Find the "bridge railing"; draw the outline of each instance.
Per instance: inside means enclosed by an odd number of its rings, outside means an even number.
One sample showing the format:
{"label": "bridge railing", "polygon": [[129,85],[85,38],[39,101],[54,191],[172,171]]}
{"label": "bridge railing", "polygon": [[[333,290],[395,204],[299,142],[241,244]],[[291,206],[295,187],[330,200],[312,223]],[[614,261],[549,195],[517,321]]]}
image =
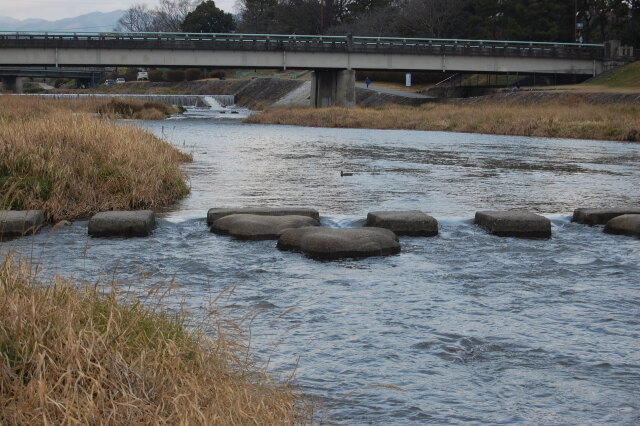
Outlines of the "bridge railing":
{"label": "bridge railing", "polygon": [[67,32],[0,32],[0,47],[39,47],[80,48],[186,49],[315,52],[384,53],[431,54],[496,56],[517,56],[602,59],[604,55],[604,44],[561,43],[514,41],[380,37],[297,35],[265,34],[227,34],[173,33]]}

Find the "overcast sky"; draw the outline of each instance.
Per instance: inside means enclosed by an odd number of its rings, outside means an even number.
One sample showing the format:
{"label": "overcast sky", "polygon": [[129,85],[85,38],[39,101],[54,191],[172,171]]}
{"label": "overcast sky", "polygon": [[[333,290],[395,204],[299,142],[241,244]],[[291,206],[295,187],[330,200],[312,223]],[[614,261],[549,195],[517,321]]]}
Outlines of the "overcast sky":
{"label": "overcast sky", "polygon": [[[103,12],[108,12],[120,9],[127,9],[135,4],[144,3],[152,7],[156,6],[159,0],[0,0],[0,16],[8,16],[17,19],[36,18],[50,20],[55,20],[73,17],[96,11]],[[228,12],[233,11],[236,0],[214,0],[218,7]]]}

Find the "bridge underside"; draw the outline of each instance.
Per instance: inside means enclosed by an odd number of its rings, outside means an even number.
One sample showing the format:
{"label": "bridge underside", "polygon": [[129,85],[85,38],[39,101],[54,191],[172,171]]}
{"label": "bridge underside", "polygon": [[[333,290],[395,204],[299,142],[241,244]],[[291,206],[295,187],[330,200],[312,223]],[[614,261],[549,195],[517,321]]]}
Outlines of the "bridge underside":
{"label": "bridge underside", "polygon": [[0,80],[3,84],[4,90],[11,92],[18,93],[22,93],[22,78],[15,76],[1,76]]}

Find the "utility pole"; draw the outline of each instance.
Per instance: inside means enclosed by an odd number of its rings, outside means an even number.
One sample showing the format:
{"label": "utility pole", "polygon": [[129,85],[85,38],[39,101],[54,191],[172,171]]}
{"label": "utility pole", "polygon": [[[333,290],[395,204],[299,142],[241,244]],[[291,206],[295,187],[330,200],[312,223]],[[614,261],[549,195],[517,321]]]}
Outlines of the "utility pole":
{"label": "utility pole", "polygon": [[577,31],[577,25],[578,21],[577,18],[578,14],[577,10],[577,1],[579,0],[574,0],[574,41],[578,42]]}
{"label": "utility pole", "polygon": [[324,20],[325,4],[325,0],[320,0],[320,34],[323,34],[324,32]]}

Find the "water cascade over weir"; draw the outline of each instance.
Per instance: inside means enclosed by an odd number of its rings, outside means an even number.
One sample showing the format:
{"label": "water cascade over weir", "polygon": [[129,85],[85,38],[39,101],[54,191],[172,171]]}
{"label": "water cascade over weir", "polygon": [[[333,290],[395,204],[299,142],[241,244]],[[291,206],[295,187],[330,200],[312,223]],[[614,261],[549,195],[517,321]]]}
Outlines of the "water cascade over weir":
{"label": "water cascade over weir", "polygon": [[137,94],[33,94],[35,95],[27,94],[18,96],[39,96],[46,99],[72,99],[95,98],[129,98],[138,99],[144,101],[161,102],[177,106],[190,107],[209,107],[213,109],[219,109],[235,105],[235,95],[159,95]]}

